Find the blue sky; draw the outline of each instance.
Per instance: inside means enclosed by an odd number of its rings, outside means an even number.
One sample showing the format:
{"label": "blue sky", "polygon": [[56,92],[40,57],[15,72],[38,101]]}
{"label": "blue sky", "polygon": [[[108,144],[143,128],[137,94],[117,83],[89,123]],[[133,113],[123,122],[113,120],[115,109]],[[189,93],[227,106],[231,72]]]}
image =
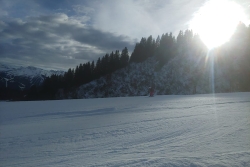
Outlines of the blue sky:
{"label": "blue sky", "polygon": [[[180,30],[185,30],[189,28],[189,24],[198,10],[207,0],[117,0],[0,0],[0,62],[2,63],[26,66],[30,65],[43,68],[54,69],[64,69],[73,68],[77,65],[88,61],[97,60],[97,58],[116,50],[121,50],[127,46],[131,54],[136,42],[143,37],[147,37],[151,35],[155,38],[160,35],[171,32],[176,35]],[[249,7],[250,3],[245,0],[238,0],[237,3],[243,7],[249,16],[250,14]]]}

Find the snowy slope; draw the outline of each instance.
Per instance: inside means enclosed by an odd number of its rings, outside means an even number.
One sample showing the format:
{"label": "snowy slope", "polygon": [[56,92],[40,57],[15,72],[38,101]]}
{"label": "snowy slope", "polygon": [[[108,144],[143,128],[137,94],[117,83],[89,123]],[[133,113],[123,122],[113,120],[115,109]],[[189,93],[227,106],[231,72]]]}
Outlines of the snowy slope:
{"label": "snowy slope", "polygon": [[38,86],[42,84],[45,78],[52,75],[52,74],[61,75],[65,72],[62,71],[46,70],[34,67],[29,66],[27,67],[17,67],[0,64],[0,80],[1,86],[5,87],[18,88],[28,88],[32,86],[32,85],[36,85]]}
{"label": "snowy slope", "polygon": [[38,166],[58,167],[75,166],[97,167],[106,166],[125,166],[129,167],[138,166],[202,167],[209,166],[235,166],[242,167],[249,166],[250,160],[250,93],[232,93],[228,94],[157,96],[152,98],[143,96],[111,98],[52,101],[18,102],[0,102],[0,166],[10,167],[21,166],[29,167]]}
{"label": "snowy slope", "polygon": [[[201,56],[197,57],[187,53],[186,55],[177,56],[169,62],[162,67],[161,69],[157,69],[158,63],[154,57],[150,58],[144,62],[135,64],[134,62],[125,68],[117,71],[111,74],[111,77],[104,76],[99,79],[83,85],[79,87],[76,91],[69,95],[64,96],[62,95],[58,96],[58,98],[72,98],[73,94],[78,98],[114,97],[123,96],[140,96],[148,94],[148,89],[153,83],[155,86],[155,93],[159,95],[163,95],[172,94],[176,95],[199,94],[209,93],[213,92],[211,88],[211,67],[209,63],[210,59],[206,60],[206,57]],[[220,65],[214,73],[214,80],[216,81],[214,87],[217,92],[230,92],[230,87],[228,79],[225,77],[223,71],[227,71],[223,69]]]}

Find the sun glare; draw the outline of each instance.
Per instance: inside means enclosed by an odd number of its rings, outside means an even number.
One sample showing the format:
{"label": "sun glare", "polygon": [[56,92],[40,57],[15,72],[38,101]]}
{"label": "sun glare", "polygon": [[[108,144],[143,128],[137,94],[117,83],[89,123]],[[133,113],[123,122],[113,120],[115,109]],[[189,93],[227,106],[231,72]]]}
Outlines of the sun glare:
{"label": "sun glare", "polygon": [[201,39],[208,48],[209,49],[219,46],[228,41],[234,32],[236,27],[241,20],[243,23],[246,19],[246,17],[244,13],[242,8],[237,4],[234,2],[227,0],[211,0],[207,2],[206,2],[204,6],[200,8],[198,12],[195,15],[193,19],[190,23],[190,27],[194,32],[199,34]]}

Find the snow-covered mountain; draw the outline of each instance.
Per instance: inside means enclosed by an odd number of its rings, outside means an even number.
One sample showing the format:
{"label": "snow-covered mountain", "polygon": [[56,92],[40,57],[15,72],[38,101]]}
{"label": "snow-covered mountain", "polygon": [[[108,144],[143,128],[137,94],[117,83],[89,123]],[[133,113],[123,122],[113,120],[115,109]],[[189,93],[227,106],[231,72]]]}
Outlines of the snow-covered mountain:
{"label": "snow-covered mountain", "polygon": [[148,91],[150,86],[154,85],[155,89],[155,94],[161,95],[172,94],[179,95],[211,93],[212,92],[226,92],[233,91],[229,81],[225,74],[226,70],[226,66],[222,66],[216,67],[214,73],[212,70],[210,58],[203,56],[197,57],[187,53],[187,54],[175,57],[161,68],[158,68],[158,62],[154,56],[141,63],[132,63],[125,68],[117,71],[109,75],[102,77],[99,79],[83,85],[68,94],[58,93],[57,97],[58,99],[67,98],[91,98],[135,96],[141,96],[148,95]]}
{"label": "snow-covered mountain", "polygon": [[64,73],[63,71],[45,70],[43,69],[30,66],[26,67],[17,67],[1,64],[0,65],[0,85],[1,87],[19,89],[27,89],[31,87],[33,85],[40,86],[43,82],[45,78],[54,74],[60,75]]}

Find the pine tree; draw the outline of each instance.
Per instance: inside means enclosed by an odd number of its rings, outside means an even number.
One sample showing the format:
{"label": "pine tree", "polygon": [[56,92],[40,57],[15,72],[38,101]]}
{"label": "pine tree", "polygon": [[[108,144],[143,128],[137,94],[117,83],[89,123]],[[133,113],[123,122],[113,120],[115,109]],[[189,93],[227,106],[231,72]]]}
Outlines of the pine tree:
{"label": "pine tree", "polygon": [[121,64],[120,62],[121,66],[121,68],[123,68],[127,66],[129,61],[129,55],[127,47],[125,47],[122,51],[120,60]]}

